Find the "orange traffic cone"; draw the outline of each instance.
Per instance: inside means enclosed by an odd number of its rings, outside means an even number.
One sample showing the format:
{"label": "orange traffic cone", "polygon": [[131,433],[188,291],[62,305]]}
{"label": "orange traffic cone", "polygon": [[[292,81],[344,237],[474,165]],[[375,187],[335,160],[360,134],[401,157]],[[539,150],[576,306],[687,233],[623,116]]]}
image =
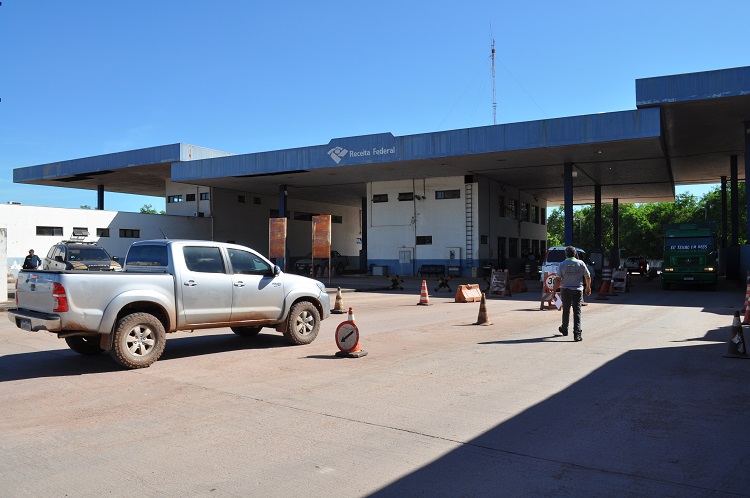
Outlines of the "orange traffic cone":
{"label": "orange traffic cone", "polygon": [[745,341],[741,323],[739,317],[739,311],[736,311],[734,316],[730,338],[728,342],[728,346],[727,353],[723,355],[723,357],[732,358],[742,358],[746,359],[750,358]]}
{"label": "orange traffic cone", "polygon": [[343,303],[343,299],[341,289],[342,288],[338,287],[336,296],[335,301],[334,309],[330,311],[332,312],[330,313],[338,314],[342,314],[346,312],[344,309]]}
{"label": "orange traffic cone", "polygon": [[595,299],[600,300],[610,300],[607,296],[608,288],[608,284],[607,280],[602,279],[602,284],[598,293]]}
{"label": "orange traffic cone", "polygon": [[742,325],[750,325],[750,307],[749,307],[747,308],[746,308],[744,316],[742,323]]}
{"label": "orange traffic cone", "polygon": [[355,323],[354,317],[353,314],[353,309],[354,308],[350,307],[348,309],[348,316],[347,321],[349,321],[353,323]]}
{"label": "orange traffic cone", "polygon": [[486,302],[485,295],[486,294],[482,293],[481,297],[479,313],[477,322],[473,325],[492,325],[492,322],[489,320],[486,308]]}
{"label": "orange traffic cone", "polygon": [[422,283],[420,299],[418,305],[430,305],[428,293],[426,280],[423,280]]}

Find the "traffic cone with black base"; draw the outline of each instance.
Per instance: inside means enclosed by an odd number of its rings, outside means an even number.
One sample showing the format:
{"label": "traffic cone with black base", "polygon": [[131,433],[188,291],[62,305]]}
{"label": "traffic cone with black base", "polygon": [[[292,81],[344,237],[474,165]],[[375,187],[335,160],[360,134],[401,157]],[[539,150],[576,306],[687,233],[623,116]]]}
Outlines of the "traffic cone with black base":
{"label": "traffic cone with black base", "polygon": [[332,309],[330,313],[337,314],[341,314],[346,313],[346,310],[344,309],[342,293],[340,287],[338,287],[333,311]]}
{"label": "traffic cone with black base", "polygon": [[430,305],[427,286],[426,280],[423,280],[422,283],[421,291],[420,300],[417,304],[426,306]]}
{"label": "traffic cone with black base", "polygon": [[750,358],[747,351],[747,346],[745,342],[742,326],[740,320],[739,311],[736,311],[734,316],[730,338],[728,344],[727,353],[723,355],[723,357],[730,358],[742,358],[746,359]]}
{"label": "traffic cone with black base", "polygon": [[485,295],[486,294],[482,293],[481,297],[479,313],[477,322],[473,325],[492,325],[492,322],[489,320],[486,308],[486,302]]}

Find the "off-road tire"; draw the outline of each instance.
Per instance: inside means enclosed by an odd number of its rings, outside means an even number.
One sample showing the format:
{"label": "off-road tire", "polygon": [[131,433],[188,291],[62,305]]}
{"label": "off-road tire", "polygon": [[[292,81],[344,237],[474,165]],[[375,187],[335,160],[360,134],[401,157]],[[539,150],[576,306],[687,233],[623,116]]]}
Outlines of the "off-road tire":
{"label": "off-road tire", "polygon": [[294,345],[304,345],[312,343],[317,336],[320,328],[321,319],[318,311],[314,304],[308,301],[300,301],[293,306],[289,314],[286,329],[284,332],[284,336],[288,342]]}
{"label": "off-road tire", "polygon": [[244,327],[231,327],[232,331],[239,336],[248,338],[257,336],[263,328],[261,327],[242,326]]}
{"label": "off-road tire", "polygon": [[119,320],[114,332],[113,345],[110,353],[114,360],[124,367],[131,369],[148,367],[160,357],[164,350],[166,339],[166,332],[161,322],[153,315],[139,312],[128,315]]}
{"label": "off-road tire", "polygon": [[100,354],[105,350],[100,347],[100,337],[98,336],[76,336],[66,337],[65,340],[70,349],[79,354],[83,355],[92,356]]}

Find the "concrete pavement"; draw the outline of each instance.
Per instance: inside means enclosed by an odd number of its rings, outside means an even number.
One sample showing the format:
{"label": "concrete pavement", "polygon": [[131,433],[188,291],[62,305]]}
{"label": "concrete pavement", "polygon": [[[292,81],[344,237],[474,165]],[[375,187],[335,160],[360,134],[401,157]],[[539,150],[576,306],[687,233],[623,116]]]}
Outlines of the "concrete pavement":
{"label": "concrete pavement", "polygon": [[[684,289],[663,292],[657,282],[635,281],[631,291],[601,302],[592,298],[584,311],[584,342],[577,343],[556,333],[560,312],[538,310],[538,291],[487,300],[492,326],[475,326],[478,303],[454,304],[452,294],[431,292],[435,282],[428,279],[431,306],[417,306],[421,279],[412,279],[399,291],[346,292],[344,305],[353,307],[367,357],[356,359],[337,359],[334,332],[343,315],[324,321],[318,340],[306,347],[289,347],[272,331],[249,341],[222,329],[170,336],[163,357],[148,369],[124,372],[108,356],[80,357],[49,333],[22,333],[0,315],[0,492],[5,496],[179,496],[192,495],[239,496],[750,496],[749,360],[724,358],[734,310],[742,307],[745,293],[724,282],[718,292]],[[332,282],[353,290],[379,282],[348,279]]]}

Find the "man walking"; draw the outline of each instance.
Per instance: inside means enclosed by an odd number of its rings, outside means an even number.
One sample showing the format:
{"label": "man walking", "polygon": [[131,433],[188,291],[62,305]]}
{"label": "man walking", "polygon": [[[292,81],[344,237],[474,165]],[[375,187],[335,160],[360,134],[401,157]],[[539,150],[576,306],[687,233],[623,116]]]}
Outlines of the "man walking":
{"label": "man walking", "polygon": [[555,279],[555,288],[560,288],[562,303],[562,325],[558,328],[563,337],[568,335],[569,318],[571,305],[573,309],[574,339],[577,342],[582,340],[581,315],[584,287],[585,281],[585,295],[591,295],[591,278],[587,267],[583,261],[576,259],[577,253],[573,246],[566,246],[565,251],[566,259],[560,263],[558,273]]}

